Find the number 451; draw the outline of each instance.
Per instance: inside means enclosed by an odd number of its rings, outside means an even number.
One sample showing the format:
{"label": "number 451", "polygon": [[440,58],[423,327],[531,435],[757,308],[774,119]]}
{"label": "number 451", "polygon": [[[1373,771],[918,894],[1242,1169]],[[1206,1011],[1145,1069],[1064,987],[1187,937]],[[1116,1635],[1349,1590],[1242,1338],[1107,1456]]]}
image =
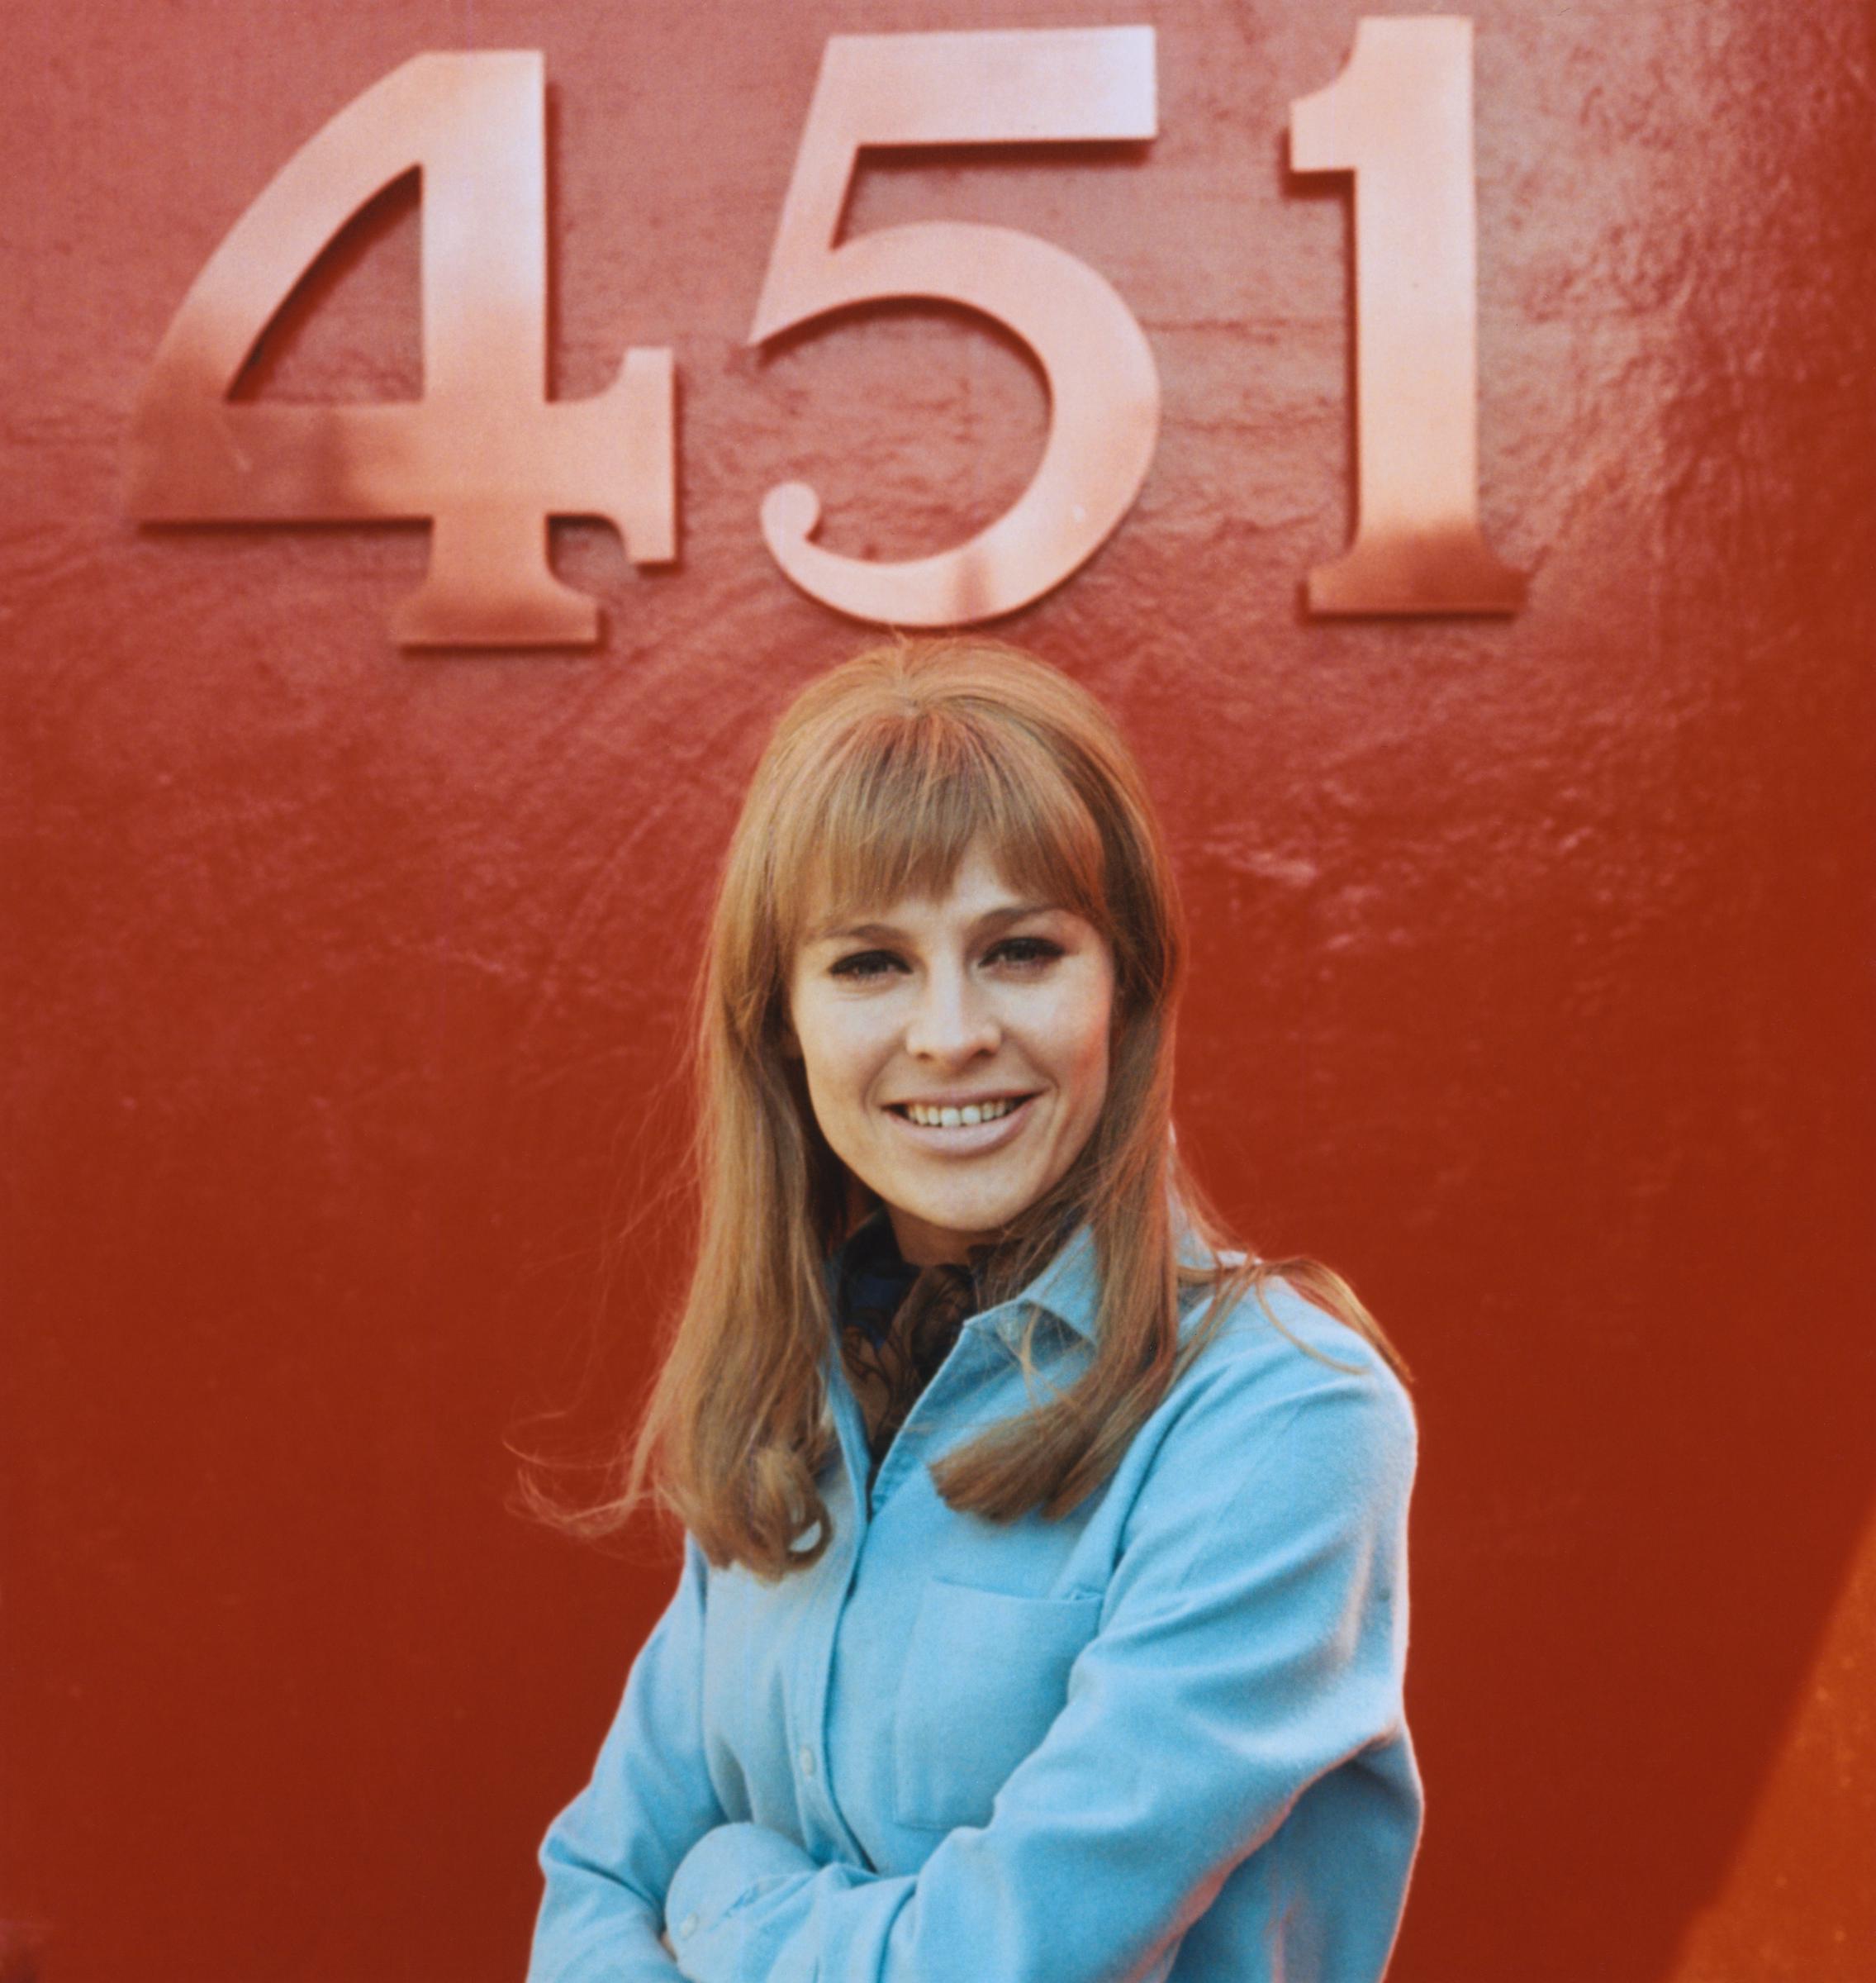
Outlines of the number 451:
{"label": "number 451", "polygon": [[[425,581],[395,612],[403,645],[580,645],[597,638],[596,602],[555,578],[547,556],[549,518],[582,515],[610,521],[635,564],[669,563],[676,547],[672,352],[632,349],[607,391],[577,402],[548,400],[544,61],[537,52],[420,55],[359,96],[300,149],[230,230],[189,289],[152,363],[131,427],[130,510],[145,522],[430,519],[432,537]],[[838,36],[829,40],[750,335],[754,344],[835,310],[892,297],[938,298],[985,314],[1023,340],[1047,375],[1051,416],[1041,463],[1015,504],[966,543],[924,558],[881,563],[838,556],[812,541],[820,506],[802,483],[773,487],[761,505],[763,536],[781,570],[809,595],[856,618],[912,627],[964,624],[1013,611],[1067,578],[1118,525],[1143,482],[1158,434],[1159,382],[1149,345],[1128,305],[1088,264],[1033,235],[1004,227],[934,221],[836,239],[849,185],[864,147],[1150,140],[1156,131],[1154,31],[1133,27]],[[1347,67],[1330,87],[1291,105],[1291,160],[1297,170],[1355,175],[1358,527],[1346,554],[1308,575],[1310,607],[1324,613],[1511,611],[1522,603],[1525,583],[1489,550],[1478,525],[1470,21],[1460,17],[1363,18]],[[413,166],[422,173],[422,397],[413,402],[314,407],[230,403],[233,382],[293,287],[360,207]]]}

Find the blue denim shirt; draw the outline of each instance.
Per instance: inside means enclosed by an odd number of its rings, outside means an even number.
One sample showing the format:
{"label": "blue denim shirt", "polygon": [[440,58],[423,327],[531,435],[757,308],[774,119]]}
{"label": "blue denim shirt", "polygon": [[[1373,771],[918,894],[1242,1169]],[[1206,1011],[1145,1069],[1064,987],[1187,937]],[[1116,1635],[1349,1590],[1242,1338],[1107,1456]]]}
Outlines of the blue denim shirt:
{"label": "blue denim shirt", "polygon": [[835,1534],[820,1562],[772,1586],[740,1568],[713,1571],[690,1539],[676,1594],[638,1657],[590,1783],[549,1828],[530,1983],[667,1983],[675,1971],[702,1983],[1371,1983],[1386,1966],[1422,1823],[1422,1796],[1401,1699],[1407,1630],[1405,1538],[1416,1431],[1404,1391],[1365,1342],[1280,1283],[1245,1298],[1134,1437],[1112,1477],[1066,1517],[996,1524],[944,1505],[926,1464],[1029,1403],[1013,1345],[1038,1309],[1033,1354],[1048,1382],[1071,1383],[1090,1356],[1098,1286],[1085,1227],[1017,1298],[971,1316],[884,1457],[867,1510],[867,1448],[860,1410],[831,1348],[828,1379],[842,1458],[822,1481]]}

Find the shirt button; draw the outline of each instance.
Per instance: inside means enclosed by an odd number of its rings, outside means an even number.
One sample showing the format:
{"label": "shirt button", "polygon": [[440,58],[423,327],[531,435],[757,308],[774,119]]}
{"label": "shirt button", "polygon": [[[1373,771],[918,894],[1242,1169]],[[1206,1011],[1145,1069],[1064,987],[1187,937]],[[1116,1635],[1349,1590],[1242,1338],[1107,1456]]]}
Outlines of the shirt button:
{"label": "shirt button", "polygon": [[814,1753],[811,1748],[805,1745],[799,1751],[799,1762],[804,1777],[812,1780],[815,1774],[815,1761]]}
{"label": "shirt button", "polygon": [[678,1931],[681,1938],[687,1938],[695,1933],[698,1926],[698,1916],[694,1912],[686,1917],[681,1924]]}

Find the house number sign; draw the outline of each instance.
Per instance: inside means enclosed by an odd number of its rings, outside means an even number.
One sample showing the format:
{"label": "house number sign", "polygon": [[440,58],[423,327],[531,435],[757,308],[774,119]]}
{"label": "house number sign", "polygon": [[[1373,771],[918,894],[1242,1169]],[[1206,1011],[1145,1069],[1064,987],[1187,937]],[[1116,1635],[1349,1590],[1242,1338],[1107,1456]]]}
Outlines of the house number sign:
{"label": "house number sign", "polygon": [[[597,602],[555,578],[548,559],[548,520],[576,515],[610,521],[636,565],[672,562],[677,536],[672,352],[631,348],[607,390],[582,401],[548,399],[544,65],[538,52],[474,52],[419,55],[356,97],[301,148],[235,223],[189,288],[152,362],[131,421],[129,509],[145,522],[430,521],[426,578],[395,612],[394,635],[405,646],[581,645],[598,637]],[[1099,272],[1042,238],[1008,227],[933,221],[838,238],[840,218],[862,148],[1151,140],[1156,128],[1154,30],[1129,27],[843,36],[829,39],[757,303],[751,344],[853,306],[906,297],[948,301],[991,318],[1024,343],[1047,377],[1050,421],[1040,463],[1015,503],[966,542],[918,559],[880,562],[838,555],[815,542],[821,506],[805,483],[781,483],[761,499],[761,530],[777,564],[803,592],[854,618],[912,628],[969,624],[1012,612],[1069,578],[1120,524],[1145,478],[1157,437],[1161,392],[1152,350],[1133,311]],[[1363,18],[1346,67],[1329,87],[1291,105],[1291,161],[1298,171],[1354,175],[1357,525],[1344,555],[1308,573],[1308,604],[1321,614],[1508,612],[1522,605],[1525,582],[1488,549],[1478,523],[1470,21],[1460,17]],[[295,285],[362,207],[413,167],[421,173],[422,397],[411,402],[309,407],[232,402],[234,381]]]}

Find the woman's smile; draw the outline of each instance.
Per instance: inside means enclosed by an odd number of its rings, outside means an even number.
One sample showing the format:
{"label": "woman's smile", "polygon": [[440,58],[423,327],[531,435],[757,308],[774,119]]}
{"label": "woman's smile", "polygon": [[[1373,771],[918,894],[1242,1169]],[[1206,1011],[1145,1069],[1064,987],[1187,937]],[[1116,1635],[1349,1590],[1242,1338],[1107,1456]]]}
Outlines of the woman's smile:
{"label": "woman's smile", "polygon": [[940,1155],[967,1156],[1000,1148],[1013,1139],[1033,1118],[1033,1094],[1019,1097],[1007,1096],[981,1104],[947,1105],[907,1104],[890,1106],[888,1110],[924,1148]]}

